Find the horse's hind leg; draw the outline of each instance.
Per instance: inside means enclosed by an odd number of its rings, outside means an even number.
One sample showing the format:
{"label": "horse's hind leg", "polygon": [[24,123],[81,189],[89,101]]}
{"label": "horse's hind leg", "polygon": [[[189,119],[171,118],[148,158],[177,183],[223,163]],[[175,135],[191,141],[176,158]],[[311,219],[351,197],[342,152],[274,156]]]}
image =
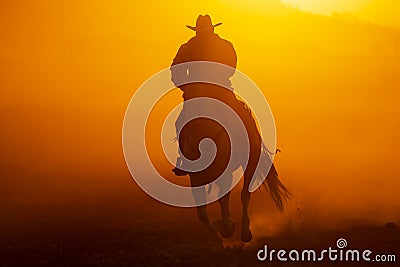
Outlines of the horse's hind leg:
{"label": "horse's hind leg", "polygon": [[210,233],[214,233],[217,232],[218,228],[211,224],[211,223],[208,216],[206,209],[206,205],[202,205],[204,206],[198,206],[197,209],[197,214],[200,221],[206,226]]}
{"label": "horse's hind leg", "polygon": [[[197,206],[197,215],[199,219],[207,228],[211,233],[215,233],[218,229],[213,225],[212,225],[209,219],[206,209],[206,205],[199,205],[201,206]],[[192,193],[197,204],[198,203],[204,203],[206,198],[206,192],[203,186],[202,188],[192,188]],[[199,178],[196,174],[192,174],[190,175],[191,185],[192,187],[196,187],[200,185],[201,185],[200,180],[200,176]]]}
{"label": "horse's hind leg", "polygon": [[250,219],[248,213],[248,209],[250,198],[250,193],[248,189],[252,177],[249,177],[249,172],[245,171],[244,176],[244,183],[243,188],[241,193],[242,209],[242,217],[241,240],[244,242],[250,242],[252,239],[252,234],[250,228],[249,229],[250,223]]}
{"label": "horse's hind leg", "polygon": [[220,189],[220,192],[227,192],[227,193],[219,198],[219,203],[221,210],[221,219],[222,219],[218,226],[219,229],[222,237],[226,238],[230,238],[233,234],[235,230],[235,228],[234,224],[230,219],[229,205],[230,195],[230,190],[232,182],[232,174],[230,174],[230,176],[225,178],[220,183],[219,181],[218,185]]}
{"label": "horse's hind leg", "polygon": [[219,203],[221,210],[221,216],[222,222],[229,222],[230,220],[229,202],[230,198],[230,194],[229,191],[226,195],[219,199]]}

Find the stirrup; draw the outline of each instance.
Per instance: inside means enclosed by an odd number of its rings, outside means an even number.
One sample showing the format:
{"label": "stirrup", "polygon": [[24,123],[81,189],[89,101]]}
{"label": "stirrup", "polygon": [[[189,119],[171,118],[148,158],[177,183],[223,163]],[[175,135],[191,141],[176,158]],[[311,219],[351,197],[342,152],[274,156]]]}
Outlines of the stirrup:
{"label": "stirrup", "polygon": [[177,167],[173,168],[172,170],[175,174],[177,176],[184,176],[188,174],[189,173],[185,171],[180,169]]}

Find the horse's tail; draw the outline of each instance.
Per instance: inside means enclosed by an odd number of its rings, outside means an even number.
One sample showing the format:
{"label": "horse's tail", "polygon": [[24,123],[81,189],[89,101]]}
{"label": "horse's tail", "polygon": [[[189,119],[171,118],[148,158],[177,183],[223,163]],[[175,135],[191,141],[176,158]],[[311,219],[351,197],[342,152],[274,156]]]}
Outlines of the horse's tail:
{"label": "horse's tail", "polygon": [[[240,105],[241,117],[248,127],[247,128],[250,138],[250,146],[259,148],[261,142],[261,152],[259,160],[260,160],[261,167],[257,168],[255,175],[256,179],[263,179],[262,185],[268,190],[275,204],[279,211],[284,211],[284,201],[291,199],[291,194],[282,182],[279,180],[277,171],[272,161],[271,155],[275,153],[270,152],[263,142],[261,136],[257,127],[255,119],[252,115],[250,108],[243,101],[237,100]],[[265,172],[268,170],[268,173]]]}
{"label": "horse's tail", "polygon": [[269,160],[270,162],[270,168],[263,183],[263,185],[269,192],[276,206],[279,211],[283,211],[284,209],[284,201],[288,200],[291,198],[291,194],[282,182],[279,180],[277,171],[274,164],[271,161],[271,159],[269,153],[270,153],[264,145],[263,146],[262,156],[263,160]]}
{"label": "horse's tail", "polygon": [[284,209],[284,200],[286,200],[290,199],[291,195],[291,194],[282,182],[278,179],[278,174],[274,165],[273,163],[268,173],[264,183],[263,184],[266,188],[268,184],[268,190],[276,206],[279,211],[283,211]]}

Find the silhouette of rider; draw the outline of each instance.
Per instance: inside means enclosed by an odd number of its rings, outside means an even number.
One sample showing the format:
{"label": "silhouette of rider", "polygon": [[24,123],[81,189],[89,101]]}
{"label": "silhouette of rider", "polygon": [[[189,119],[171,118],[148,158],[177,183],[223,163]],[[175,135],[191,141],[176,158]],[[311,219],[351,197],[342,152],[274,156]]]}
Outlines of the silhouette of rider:
{"label": "silhouette of rider", "polygon": [[[173,61],[172,66],[182,63],[197,61],[207,61],[219,63],[232,67],[232,70],[226,70],[223,74],[219,71],[218,75],[219,83],[227,86],[228,88],[231,84],[229,78],[233,75],[236,67],[237,57],[233,45],[228,41],[219,37],[218,35],[214,33],[214,28],[222,24],[220,23],[213,25],[209,15],[200,15],[197,19],[195,27],[191,26],[186,26],[190,29],[196,32],[196,36],[192,38],[186,43],[179,48],[178,52]],[[203,94],[209,96],[210,92],[210,83],[205,88],[204,84],[199,85],[199,83],[192,83],[181,85],[179,87],[183,92],[184,101],[194,97],[198,97],[201,93],[201,89],[207,90]],[[175,85],[179,86],[179,79],[188,73],[191,75],[196,75],[195,71],[206,71],[204,70],[188,69],[186,68],[171,68],[172,74],[172,80]],[[220,91],[215,88],[213,89],[216,91]]]}
{"label": "silhouette of rider", "polygon": [[[236,99],[233,93],[233,89],[231,86],[230,78],[234,73],[236,68],[237,58],[235,50],[232,44],[228,41],[219,37],[218,35],[214,33],[214,28],[222,24],[220,23],[213,25],[209,15],[199,15],[196,21],[196,27],[186,25],[190,29],[196,32],[196,36],[191,39],[180,47],[175,57],[171,66],[171,74],[173,83],[183,91],[183,97],[185,101],[192,98],[204,96],[214,98],[223,101],[228,105],[232,106]],[[182,84],[182,79],[189,75],[193,77],[197,75],[203,75],[208,72],[210,74],[212,70],[201,68],[191,65],[187,65],[179,66],[178,64],[194,61],[206,61],[219,63],[230,66],[232,68],[224,68],[224,71],[218,71],[218,83],[225,86],[219,86],[214,84],[197,82],[193,83]],[[177,161],[177,167],[173,169],[176,175],[186,175],[186,172],[178,168],[179,164]]]}

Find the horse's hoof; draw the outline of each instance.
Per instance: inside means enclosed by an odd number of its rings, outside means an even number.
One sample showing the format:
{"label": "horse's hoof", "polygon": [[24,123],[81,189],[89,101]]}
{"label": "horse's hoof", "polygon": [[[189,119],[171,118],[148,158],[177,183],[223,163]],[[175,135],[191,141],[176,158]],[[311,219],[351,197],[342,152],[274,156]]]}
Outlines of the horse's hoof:
{"label": "horse's hoof", "polygon": [[224,222],[220,220],[213,222],[213,225],[217,226],[222,237],[227,239],[233,236],[235,230],[235,226],[233,222],[233,221]]}
{"label": "horse's hoof", "polygon": [[233,236],[235,230],[235,226],[233,222],[231,221],[227,222],[223,222],[222,224],[222,227],[220,229],[220,233],[222,237],[227,239]]}
{"label": "horse's hoof", "polygon": [[241,240],[246,243],[250,242],[252,239],[252,233],[251,233],[250,229],[245,229],[247,230],[242,230],[241,235]]}

